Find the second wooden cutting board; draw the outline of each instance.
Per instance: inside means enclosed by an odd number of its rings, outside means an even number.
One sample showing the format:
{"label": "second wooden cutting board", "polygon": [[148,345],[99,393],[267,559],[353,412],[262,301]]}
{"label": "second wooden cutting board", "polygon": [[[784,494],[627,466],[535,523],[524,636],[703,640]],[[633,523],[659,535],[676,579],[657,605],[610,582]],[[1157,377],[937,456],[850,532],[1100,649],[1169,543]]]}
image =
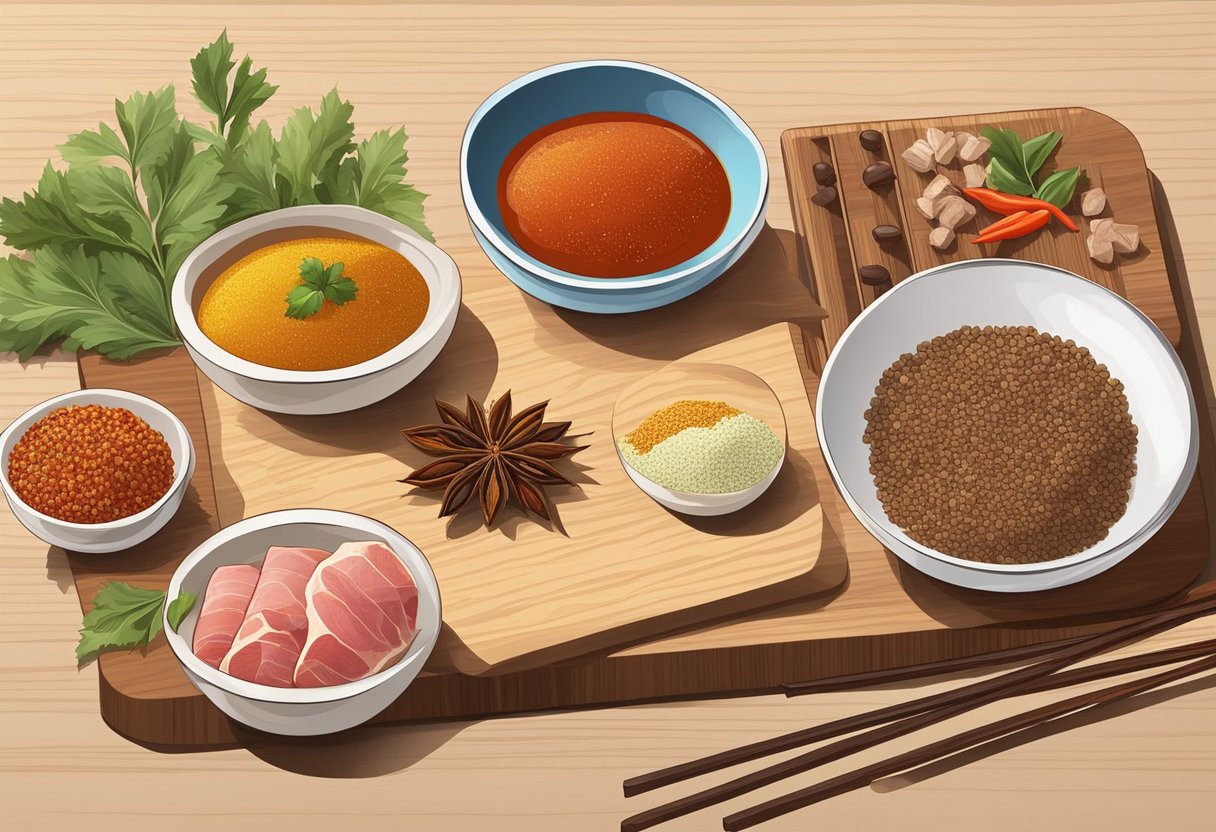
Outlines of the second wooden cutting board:
{"label": "second wooden cutting board", "polygon": [[287,507],[325,507],[362,513],[394,526],[423,549],[435,569],[443,597],[445,634],[429,669],[449,666],[468,674],[499,673],[576,657],[683,627],[834,589],[844,577],[843,568],[819,567],[823,519],[809,456],[818,453],[812,417],[788,326],[777,324],[693,354],[689,360],[727,362],[763,377],[780,396],[788,424],[789,450],[783,472],[762,499],[736,515],[695,519],[668,512],[639,491],[627,478],[616,457],[610,425],[613,404],[623,388],[662,365],[636,358],[594,370],[594,383],[587,383],[588,368],[540,362],[490,385],[486,400],[498,397],[510,386],[517,408],[550,397],[549,420],[572,420],[571,434],[591,433],[588,449],[574,458],[581,491],[553,489],[559,523],[553,531],[513,512],[492,529],[484,530],[475,506],[451,519],[438,519],[438,494],[417,492],[395,482],[427,459],[401,439],[399,429],[423,421],[436,421],[431,398],[460,402],[462,350],[473,348],[460,330],[439,361],[443,373],[429,372],[407,390],[382,404],[346,416],[290,419],[253,410],[204,383],[204,403],[222,504],[237,499],[244,517]]}

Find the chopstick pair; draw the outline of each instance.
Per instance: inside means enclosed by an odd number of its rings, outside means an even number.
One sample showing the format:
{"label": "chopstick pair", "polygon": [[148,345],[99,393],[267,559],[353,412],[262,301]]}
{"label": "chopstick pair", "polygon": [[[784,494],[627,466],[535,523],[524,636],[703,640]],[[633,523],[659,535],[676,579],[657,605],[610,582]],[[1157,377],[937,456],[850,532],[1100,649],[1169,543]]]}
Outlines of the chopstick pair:
{"label": "chopstick pair", "polygon": [[[868,728],[872,729],[703,791],[647,810],[622,821],[621,832],[635,832],[707,807],[953,717],[1006,697],[1054,689],[1194,658],[1216,650],[1216,642],[1202,642],[1061,673],[1056,673],[1065,667],[1119,645],[1159,632],[1216,611],[1216,584],[1203,586],[1175,608],[1102,634],[1058,645],[1039,663],[980,682],[752,744],[626,780],[623,787],[627,797],[744,762]],[[1005,734],[1017,728],[1005,728]]]}
{"label": "chopstick pair", "polygon": [[723,827],[726,832],[737,832],[796,810],[869,785],[878,780],[1003,736],[1043,724],[1081,710],[1113,704],[1196,674],[1216,669],[1216,640],[1209,640],[1204,658],[1164,672],[1072,697],[1061,702],[1053,703],[967,731],[768,801],[723,818]]}

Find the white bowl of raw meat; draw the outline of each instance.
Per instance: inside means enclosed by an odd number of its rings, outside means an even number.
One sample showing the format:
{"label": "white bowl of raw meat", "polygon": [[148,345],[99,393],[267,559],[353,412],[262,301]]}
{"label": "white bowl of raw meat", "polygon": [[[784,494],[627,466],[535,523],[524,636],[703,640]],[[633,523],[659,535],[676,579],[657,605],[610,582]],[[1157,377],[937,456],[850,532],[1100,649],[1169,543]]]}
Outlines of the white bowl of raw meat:
{"label": "white bowl of raw meat", "polygon": [[441,620],[440,595],[432,569],[420,550],[398,532],[372,519],[346,512],[299,508],[254,516],[221,530],[192,552],[174,572],[167,598],[190,592],[198,599],[175,631],[165,618],[166,638],[191,682],[225,714],[247,726],[275,734],[300,736],[328,734],[358,725],[376,715],[402,694],[421,670],[437,641]]}

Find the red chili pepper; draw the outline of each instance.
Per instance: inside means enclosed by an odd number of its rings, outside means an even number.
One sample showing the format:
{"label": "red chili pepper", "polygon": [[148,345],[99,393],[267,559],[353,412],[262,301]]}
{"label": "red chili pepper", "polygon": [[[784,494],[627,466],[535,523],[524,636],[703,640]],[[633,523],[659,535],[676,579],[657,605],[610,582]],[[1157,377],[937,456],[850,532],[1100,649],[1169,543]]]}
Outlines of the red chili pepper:
{"label": "red chili pepper", "polygon": [[995,222],[984,228],[977,234],[977,238],[986,236],[1013,224],[1025,217],[1029,216],[1029,212],[1025,211],[1018,211]]}
{"label": "red chili pepper", "polygon": [[1078,232],[1079,228],[1062,210],[1053,204],[1037,198],[1013,195],[985,188],[965,188],[964,193],[988,209],[1000,214],[1009,215],[1019,211],[1033,212],[1039,210],[1046,210],[1071,231]]}
{"label": "red chili pepper", "polygon": [[1048,223],[1051,214],[1046,210],[1039,210],[1032,212],[1019,212],[995,223],[982,230],[972,242],[977,243],[991,243],[1020,237],[1042,228]]}

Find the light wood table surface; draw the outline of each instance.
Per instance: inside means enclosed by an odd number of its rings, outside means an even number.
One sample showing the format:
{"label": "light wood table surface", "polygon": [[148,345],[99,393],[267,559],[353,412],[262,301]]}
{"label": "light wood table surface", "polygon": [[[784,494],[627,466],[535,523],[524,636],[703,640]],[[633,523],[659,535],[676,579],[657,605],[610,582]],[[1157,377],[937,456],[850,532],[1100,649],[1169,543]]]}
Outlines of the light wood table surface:
{"label": "light wood table surface", "polygon": [[[471,239],[458,196],[457,159],[462,126],[481,99],[504,82],[540,65],[579,58],[614,57],[653,62],[690,78],[726,99],[752,125],[767,150],[772,176],[771,225],[792,228],[777,139],[784,128],[816,123],[1070,105],[1092,106],[1122,120],[1141,140],[1149,166],[1164,181],[1183,246],[1209,365],[1216,362],[1216,166],[1216,5],[1206,2],[980,2],[928,5],[899,0],[881,4],[843,1],[762,6],[629,3],[569,9],[560,4],[417,6],[62,4],[0,5],[0,194],[13,196],[34,183],[42,165],[68,133],[110,117],[113,97],[174,81],[184,113],[198,114],[188,94],[188,59],[226,25],[240,55],[248,51],[282,89],[262,112],[277,126],[292,107],[315,103],[335,82],[354,103],[359,132],[403,123],[410,135],[411,179],[431,195],[427,217],[441,244],[468,245]],[[34,539],[4,510],[0,514],[0,827],[11,830],[293,829],[554,830],[614,829],[621,817],[658,802],[661,793],[626,802],[619,790],[625,776],[915,695],[911,686],[786,700],[776,696],[365,730],[344,741],[169,755],[135,746],[110,731],[98,717],[96,670],[72,666],[80,612],[63,557]],[[890,781],[767,825],[771,830],[832,829],[1184,829],[1210,818],[1216,777],[1216,686],[1202,679],[1153,697],[1152,704],[993,754],[915,781]],[[72,358],[54,353],[26,364],[0,359],[0,424],[77,382]],[[977,724],[1047,700],[1046,695],[990,708],[950,726]],[[732,811],[814,781],[809,774],[720,807]],[[1216,619],[1150,641],[1149,647],[1216,635]],[[668,826],[673,830],[716,830],[723,811],[708,810]]]}

